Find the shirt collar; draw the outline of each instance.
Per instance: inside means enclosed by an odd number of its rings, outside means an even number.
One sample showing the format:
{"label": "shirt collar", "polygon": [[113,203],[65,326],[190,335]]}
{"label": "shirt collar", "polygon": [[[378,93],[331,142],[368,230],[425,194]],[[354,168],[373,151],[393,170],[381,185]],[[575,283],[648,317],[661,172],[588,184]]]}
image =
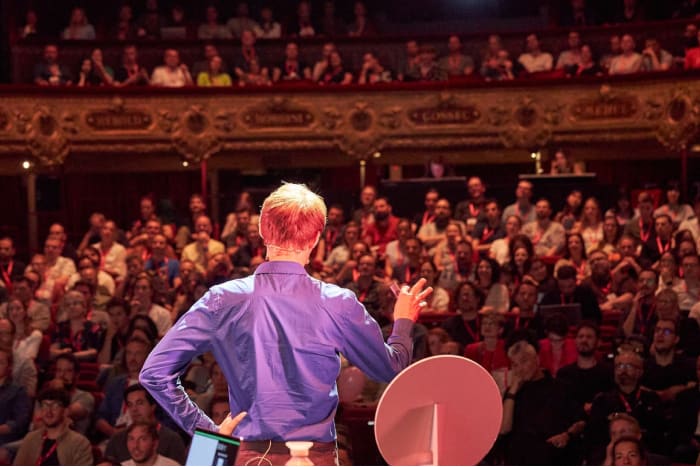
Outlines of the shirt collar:
{"label": "shirt collar", "polygon": [[260,274],[271,274],[278,273],[307,275],[306,271],[303,266],[298,263],[291,261],[268,261],[259,265],[255,272],[255,275]]}

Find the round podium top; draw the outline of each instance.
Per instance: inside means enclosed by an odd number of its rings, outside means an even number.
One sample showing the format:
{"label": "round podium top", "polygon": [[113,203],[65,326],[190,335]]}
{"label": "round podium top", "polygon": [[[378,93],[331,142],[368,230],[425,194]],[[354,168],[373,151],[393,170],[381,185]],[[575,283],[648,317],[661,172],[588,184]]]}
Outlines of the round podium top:
{"label": "round podium top", "polygon": [[461,356],[442,355],[421,360],[402,371],[388,386],[378,404],[375,419],[375,435],[378,447],[385,460],[391,465],[435,465],[431,452],[432,443],[436,440],[437,452],[437,465],[475,465],[486,455],[493,445],[500,430],[502,415],[502,401],[498,387],[492,376],[480,365]]}

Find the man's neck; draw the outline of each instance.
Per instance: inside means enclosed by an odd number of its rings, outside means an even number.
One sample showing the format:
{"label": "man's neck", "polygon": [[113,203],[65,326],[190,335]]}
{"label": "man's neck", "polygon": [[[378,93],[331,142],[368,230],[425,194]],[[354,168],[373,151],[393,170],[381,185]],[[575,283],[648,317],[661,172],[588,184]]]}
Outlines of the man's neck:
{"label": "man's neck", "polygon": [[359,288],[364,289],[368,289],[371,285],[373,280],[372,276],[362,275],[358,277],[357,282]]}
{"label": "man's neck", "polygon": [[67,425],[64,421],[52,427],[46,427],[46,435],[48,439],[54,440],[61,436],[67,429]]}
{"label": "man's neck", "polygon": [[267,244],[267,256],[269,261],[283,261],[294,262],[304,266],[309,263],[310,249],[296,251],[281,249]]}
{"label": "man's neck", "polygon": [[461,311],[462,317],[464,321],[470,321],[475,319],[478,315],[478,310],[474,309],[472,310],[463,310]]}
{"label": "man's neck", "polygon": [[663,350],[659,350],[659,349],[655,347],[655,352],[654,357],[656,364],[662,367],[665,367],[673,363],[674,357],[674,349],[672,348]]}
{"label": "man's neck", "polygon": [[598,364],[594,356],[595,355],[590,355],[586,356],[579,354],[577,360],[577,366],[581,369],[589,369],[594,367]]}
{"label": "man's neck", "polygon": [[158,452],[154,451],[150,458],[147,459],[142,462],[136,462],[134,459],[134,464],[138,466],[148,466],[155,465],[156,460],[158,456]]}
{"label": "man's neck", "polygon": [[493,229],[497,228],[500,224],[500,219],[498,218],[494,218],[496,219],[488,219],[488,226]]}
{"label": "man's neck", "polygon": [[110,239],[104,240],[106,239],[102,239],[100,242],[100,245],[103,250],[106,249],[110,248],[114,243],[114,240]]}
{"label": "man's neck", "polygon": [[618,385],[618,390],[624,394],[628,395],[634,392],[638,387],[638,385]]}
{"label": "man's neck", "polygon": [[530,208],[530,203],[529,199],[518,199],[516,202],[517,206],[522,210],[526,210]]}
{"label": "man's neck", "polygon": [[492,351],[496,349],[498,341],[498,338],[495,336],[491,336],[487,337],[484,337],[483,341],[485,345],[486,349]]}
{"label": "man's neck", "polygon": [[539,226],[541,230],[546,231],[549,226],[551,222],[552,221],[548,218],[543,218],[545,219],[538,219],[538,226]]}

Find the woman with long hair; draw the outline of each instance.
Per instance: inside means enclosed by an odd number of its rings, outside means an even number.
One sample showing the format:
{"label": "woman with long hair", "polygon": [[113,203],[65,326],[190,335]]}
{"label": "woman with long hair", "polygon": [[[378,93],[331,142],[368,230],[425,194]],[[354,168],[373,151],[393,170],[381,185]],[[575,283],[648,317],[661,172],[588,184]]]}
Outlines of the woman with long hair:
{"label": "woman with long hair", "polygon": [[575,268],[577,272],[577,283],[579,283],[590,276],[590,268],[587,259],[587,254],[584,245],[584,239],[580,233],[572,233],[567,236],[566,239],[563,258],[558,261],[555,265],[555,276],[557,270],[563,265],[568,264]]}
{"label": "woman with long hair", "polygon": [[596,248],[604,236],[603,229],[603,223],[601,217],[601,213],[598,201],[591,197],[586,200],[583,206],[583,211],[580,219],[573,231],[580,233],[584,241],[585,250],[587,253]]}
{"label": "woman with long hair", "polygon": [[477,263],[476,280],[478,286],[486,297],[484,306],[490,307],[497,312],[504,313],[509,309],[509,292],[507,286],[499,282],[501,273],[500,267],[496,261],[490,258],[484,258]]}

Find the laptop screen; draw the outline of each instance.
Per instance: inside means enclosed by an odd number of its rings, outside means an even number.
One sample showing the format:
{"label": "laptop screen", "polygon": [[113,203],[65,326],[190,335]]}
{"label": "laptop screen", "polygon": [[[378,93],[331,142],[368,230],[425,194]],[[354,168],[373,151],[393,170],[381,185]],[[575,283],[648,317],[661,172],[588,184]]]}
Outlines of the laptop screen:
{"label": "laptop screen", "polygon": [[199,428],[194,433],[185,466],[219,466],[234,465],[238,449],[240,445],[240,440]]}

